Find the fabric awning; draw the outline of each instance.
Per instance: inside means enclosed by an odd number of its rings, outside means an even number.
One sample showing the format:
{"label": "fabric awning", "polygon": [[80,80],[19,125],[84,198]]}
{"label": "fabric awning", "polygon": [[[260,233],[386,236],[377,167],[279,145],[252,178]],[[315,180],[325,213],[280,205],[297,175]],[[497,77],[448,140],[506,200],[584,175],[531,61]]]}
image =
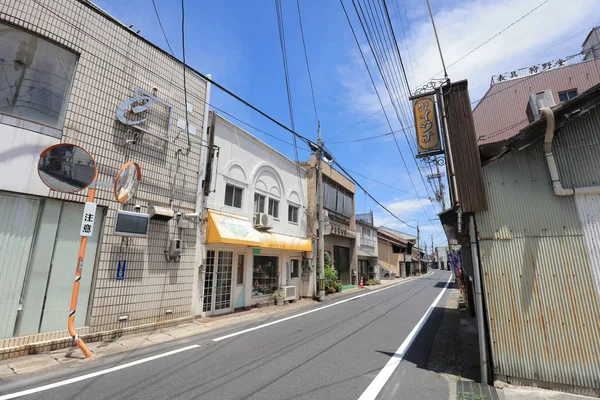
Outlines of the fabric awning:
{"label": "fabric awning", "polygon": [[248,219],[240,216],[209,210],[208,215],[207,237],[206,244],[220,244],[239,245],[259,248],[306,252],[312,251],[312,245],[310,240],[274,233],[258,231],[252,225]]}

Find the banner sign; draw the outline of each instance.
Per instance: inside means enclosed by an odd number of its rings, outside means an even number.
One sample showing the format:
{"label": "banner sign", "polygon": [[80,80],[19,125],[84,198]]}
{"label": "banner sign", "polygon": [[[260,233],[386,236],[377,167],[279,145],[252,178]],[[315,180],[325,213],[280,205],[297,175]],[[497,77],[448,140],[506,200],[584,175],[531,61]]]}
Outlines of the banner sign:
{"label": "banner sign", "polygon": [[437,120],[437,112],[435,104],[435,99],[434,94],[412,99],[413,109],[417,139],[417,151],[418,155],[435,152],[439,152],[442,149],[439,130]]}

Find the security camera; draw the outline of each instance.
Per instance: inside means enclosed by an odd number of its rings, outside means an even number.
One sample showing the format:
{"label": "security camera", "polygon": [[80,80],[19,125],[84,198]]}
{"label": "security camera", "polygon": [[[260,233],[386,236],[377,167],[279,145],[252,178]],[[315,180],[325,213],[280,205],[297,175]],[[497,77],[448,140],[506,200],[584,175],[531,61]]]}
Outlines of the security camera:
{"label": "security camera", "polygon": [[134,207],[135,212],[139,213],[140,211],[141,213],[141,207],[142,209],[141,205],[137,204]]}
{"label": "security camera", "polygon": [[133,138],[135,139],[129,139],[125,140],[125,143],[128,145],[136,144],[137,142],[137,138]]}
{"label": "security camera", "polygon": [[180,212],[176,212],[175,214],[175,218],[178,219],[180,219],[182,217],[182,213]]}

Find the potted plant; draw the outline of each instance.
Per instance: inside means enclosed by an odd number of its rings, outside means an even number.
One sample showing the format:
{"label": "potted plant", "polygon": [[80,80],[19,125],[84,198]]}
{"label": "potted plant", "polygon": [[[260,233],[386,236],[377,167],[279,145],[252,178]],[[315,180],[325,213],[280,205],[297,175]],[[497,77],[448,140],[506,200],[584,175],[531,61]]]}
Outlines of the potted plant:
{"label": "potted plant", "polygon": [[285,297],[285,290],[281,288],[279,288],[272,293],[271,298],[271,299],[275,300],[277,306],[282,306],[284,305]]}

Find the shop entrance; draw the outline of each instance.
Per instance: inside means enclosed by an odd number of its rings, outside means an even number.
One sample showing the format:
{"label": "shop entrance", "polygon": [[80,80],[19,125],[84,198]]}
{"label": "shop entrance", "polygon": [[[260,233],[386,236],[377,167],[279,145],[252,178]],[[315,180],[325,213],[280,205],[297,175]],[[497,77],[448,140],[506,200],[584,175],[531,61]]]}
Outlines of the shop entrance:
{"label": "shop entrance", "polygon": [[233,251],[208,250],[207,254],[205,270],[205,280],[203,298],[203,310],[207,316],[223,314],[231,311],[232,285],[233,255]]}
{"label": "shop entrance", "polygon": [[334,263],[335,268],[338,272],[339,278],[343,283],[345,285],[351,284],[350,267],[350,248],[346,247],[338,246],[334,246]]}

